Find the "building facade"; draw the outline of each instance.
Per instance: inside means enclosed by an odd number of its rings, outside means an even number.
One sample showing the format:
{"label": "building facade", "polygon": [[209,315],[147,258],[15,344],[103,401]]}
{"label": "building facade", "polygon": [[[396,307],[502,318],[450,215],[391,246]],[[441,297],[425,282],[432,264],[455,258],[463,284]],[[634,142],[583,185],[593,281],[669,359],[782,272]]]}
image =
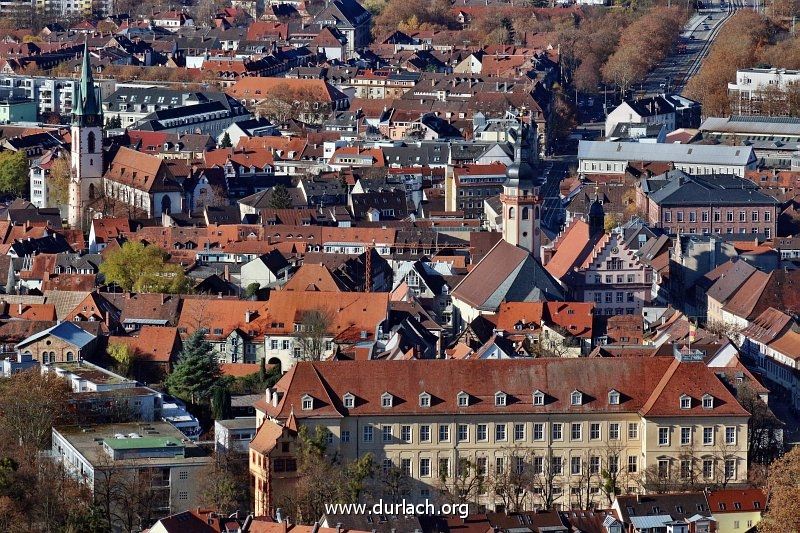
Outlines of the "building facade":
{"label": "building facade", "polygon": [[[565,359],[448,361],[366,361],[341,365],[325,363],[298,363],[256,406],[259,431],[251,446],[251,470],[256,482],[256,513],[273,511],[296,475],[293,437],[301,426],[323,426],[328,432],[328,450],[349,461],[370,452],[384,471],[397,467],[409,484],[405,497],[414,501],[430,500],[441,490],[455,490],[456,471],[497,483],[513,473],[525,477],[523,507],[540,508],[550,501],[565,508],[573,507],[584,489],[598,503],[604,496],[600,488],[603,471],[612,472],[620,491],[636,492],[647,477],[675,471],[679,477],[695,474],[707,482],[740,483],[746,481],[748,414],[701,359],[691,354],[672,357],[605,359]],[[502,502],[489,489],[468,496],[490,508],[502,508]]]}

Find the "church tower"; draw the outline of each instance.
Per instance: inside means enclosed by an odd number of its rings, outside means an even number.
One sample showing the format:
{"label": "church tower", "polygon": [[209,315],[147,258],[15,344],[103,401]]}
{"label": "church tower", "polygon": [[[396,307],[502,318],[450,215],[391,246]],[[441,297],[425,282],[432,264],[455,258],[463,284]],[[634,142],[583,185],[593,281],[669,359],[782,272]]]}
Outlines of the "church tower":
{"label": "church tower", "polygon": [[85,44],[80,79],[74,90],[71,132],[71,178],[69,187],[68,220],[70,227],[74,229],[83,229],[88,204],[101,193],[103,168],[102,149],[103,121],[100,92],[94,85],[87,43]]}
{"label": "church tower", "polygon": [[541,206],[540,187],[545,183],[545,177],[538,173],[531,163],[532,153],[536,153],[534,124],[525,125],[523,112],[519,119],[519,128],[514,145],[514,160],[507,170],[507,178],[503,185],[503,191],[500,197],[502,205],[503,227],[503,239],[507,242],[532,252],[535,258],[541,260],[541,243],[540,226]]}

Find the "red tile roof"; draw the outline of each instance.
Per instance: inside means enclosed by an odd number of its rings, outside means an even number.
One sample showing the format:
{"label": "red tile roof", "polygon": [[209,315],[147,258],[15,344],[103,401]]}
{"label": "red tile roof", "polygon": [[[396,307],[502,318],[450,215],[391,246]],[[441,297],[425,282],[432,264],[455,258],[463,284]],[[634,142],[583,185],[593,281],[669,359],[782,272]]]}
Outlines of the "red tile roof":
{"label": "red tile roof", "polygon": [[[712,370],[702,363],[683,363],[667,357],[639,358],[594,358],[588,359],[558,358],[495,360],[440,360],[321,362],[299,362],[277,383],[276,388],[282,395],[276,408],[262,400],[256,401],[256,408],[284,420],[293,410],[296,418],[341,417],[346,415],[395,416],[402,415],[447,414],[548,413],[635,412],[645,416],[749,416]],[[697,406],[687,410],[680,409],[679,396],[687,393],[698,400],[706,393],[712,394],[716,399],[713,410]],[[380,398],[386,391],[395,397],[394,407],[389,411],[381,407]],[[544,406],[533,406],[532,392],[541,390],[548,398]],[[495,407],[494,394],[502,391],[510,397],[505,407]],[[355,407],[345,410],[342,399],[348,391],[357,398]],[[458,407],[457,396],[461,390],[470,395],[470,406]],[[300,410],[304,394],[314,398],[314,407],[311,411]],[[609,393],[612,389],[621,393],[623,399],[619,405],[609,405]],[[431,407],[420,407],[418,396],[424,392],[431,396]],[[576,390],[583,393],[582,405],[571,405],[570,396]]]}
{"label": "red tile roof", "polygon": [[176,327],[142,326],[136,337],[118,336],[109,336],[109,344],[117,343],[126,345],[134,351],[138,360],[150,362],[169,363],[173,361],[177,355],[180,348],[180,341]]}
{"label": "red tile roof", "polygon": [[766,507],[766,495],[761,489],[755,488],[750,488],[746,489],[723,489],[710,491],[707,496],[710,512],[714,514],[721,513],[752,512],[755,511],[763,511]]}

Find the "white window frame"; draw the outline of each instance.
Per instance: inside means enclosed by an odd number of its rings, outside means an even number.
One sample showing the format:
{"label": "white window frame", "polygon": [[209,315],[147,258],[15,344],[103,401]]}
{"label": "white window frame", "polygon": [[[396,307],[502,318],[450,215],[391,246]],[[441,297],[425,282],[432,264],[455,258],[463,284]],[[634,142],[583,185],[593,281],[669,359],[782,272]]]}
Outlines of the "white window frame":
{"label": "white window frame", "polygon": [[301,399],[301,409],[305,411],[313,410],[314,406],[314,400],[312,396],[305,394]]}

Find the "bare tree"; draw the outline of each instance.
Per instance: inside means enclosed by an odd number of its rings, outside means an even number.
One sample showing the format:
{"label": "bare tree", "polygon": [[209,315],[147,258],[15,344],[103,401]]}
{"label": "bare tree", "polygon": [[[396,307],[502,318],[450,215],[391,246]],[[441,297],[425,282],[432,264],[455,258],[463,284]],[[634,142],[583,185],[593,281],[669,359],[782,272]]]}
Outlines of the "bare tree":
{"label": "bare tree", "polygon": [[111,528],[133,533],[140,530],[151,522],[158,507],[169,507],[169,472],[140,463],[135,460],[115,461],[109,456],[101,456],[95,469],[95,502],[102,509],[104,519]]}
{"label": "bare tree", "polygon": [[0,411],[3,415],[5,427],[14,437],[20,446],[30,446],[41,449],[47,446],[51,435],[51,430],[56,421],[64,418],[64,410],[72,390],[67,381],[52,372],[41,373],[37,368],[13,374],[11,378],[4,382],[0,388]]}
{"label": "bare tree", "polygon": [[495,464],[492,472],[489,476],[488,483],[492,493],[501,503],[504,510],[512,512],[524,511],[531,480],[530,473],[529,454],[524,450],[518,447],[504,449],[495,458]]}
{"label": "bare tree", "polygon": [[538,497],[539,501],[544,509],[552,509],[555,501],[559,496],[560,483],[556,482],[561,480],[565,466],[563,463],[563,457],[553,455],[552,450],[549,446],[546,453],[540,456],[536,455],[532,457],[532,468],[530,478],[530,486],[533,493]]}
{"label": "bare tree", "polygon": [[378,486],[380,490],[391,502],[398,503],[411,492],[411,479],[399,466],[393,465],[382,471],[378,476]]}
{"label": "bare tree", "polygon": [[317,361],[321,360],[326,347],[328,332],[334,317],[328,309],[313,309],[303,313],[300,323],[296,325],[295,340],[295,344],[299,349],[299,359],[304,360]]}
{"label": "bare tree", "polygon": [[460,504],[477,502],[480,495],[485,494],[487,483],[487,477],[485,473],[479,472],[477,464],[467,458],[462,457],[457,460],[454,471],[450,476],[440,470],[439,485],[440,495],[443,500],[448,503]]}

